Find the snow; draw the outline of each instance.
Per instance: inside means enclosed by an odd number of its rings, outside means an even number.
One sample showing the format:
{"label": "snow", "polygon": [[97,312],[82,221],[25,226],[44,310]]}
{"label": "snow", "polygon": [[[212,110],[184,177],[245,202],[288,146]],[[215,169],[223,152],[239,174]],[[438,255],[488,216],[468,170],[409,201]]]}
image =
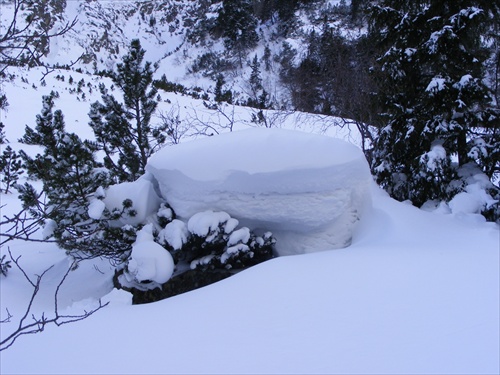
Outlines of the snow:
{"label": "snow", "polygon": [[[200,212],[193,215],[189,220],[187,226],[190,232],[201,237],[206,237],[209,233],[218,232],[220,226],[227,222],[231,219],[230,215],[225,212],[214,212],[210,210],[208,211]],[[212,236],[207,238],[207,242],[211,242],[209,241]],[[235,225],[238,225],[237,221]]]}
{"label": "snow", "polygon": [[[424,373],[441,374],[495,374],[499,372],[499,294],[499,230],[496,224],[465,222],[454,216],[428,213],[395,201],[373,186],[371,191],[373,206],[362,218],[352,244],[349,248],[290,257],[280,257],[256,266],[216,284],[152,304],[129,306],[125,303],[112,304],[84,321],[47,330],[40,334],[23,337],[11,348],[1,353],[1,372],[10,374],[31,373],[41,374],[102,373],[140,374],[147,373],[212,373],[239,374],[243,373],[408,374]],[[1,281],[3,305],[25,291],[16,281],[19,272],[11,269],[11,274]],[[41,255],[25,252],[26,258],[36,264]],[[93,268],[87,267],[78,279],[87,280]],[[123,347],[131,354],[124,356]]]}
{"label": "snow", "polygon": [[166,243],[171,246],[175,250],[180,250],[185,243],[187,242],[189,233],[186,224],[182,221],[175,218],[172,222],[168,223],[165,228],[160,231],[159,235],[159,239],[160,243]]}
{"label": "snow", "polygon": [[114,307],[118,305],[132,305],[132,294],[122,289],[119,290],[115,288],[112,291],[101,298],[101,302],[104,304],[109,303],[110,306]]}
{"label": "snow", "polygon": [[485,190],[483,185],[478,181],[467,186],[465,192],[461,192],[456,195],[452,199],[448,204],[453,214],[480,214],[484,209],[488,209],[499,202],[493,199]]}
{"label": "snow", "polygon": [[459,82],[457,82],[454,86],[459,89],[462,89],[468,85],[469,85],[473,78],[470,74],[468,74],[463,76],[462,76]]}
{"label": "snow", "polygon": [[46,220],[42,232],[42,238],[46,239],[51,238],[54,232],[57,227],[57,223],[55,221],[48,219],[50,220]]}
{"label": "snow", "polygon": [[441,77],[434,77],[431,81],[427,87],[425,91],[428,92],[435,92],[440,91],[446,88],[446,79],[445,79]]}
{"label": "snow", "polygon": [[137,225],[144,222],[149,216],[156,213],[162,202],[156,193],[152,182],[148,180],[148,176],[145,176],[133,182],[126,182],[119,184],[110,186],[106,191],[104,201],[107,209],[111,211],[116,209],[121,211],[123,208],[123,202],[129,198],[132,202],[132,207],[135,211],[135,216],[122,216],[119,221],[121,225]]}
{"label": "snow", "polygon": [[229,246],[234,245],[240,243],[244,243],[244,244],[248,243],[248,242],[250,238],[250,231],[247,227],[243,227],[231,233],[228,240],[227,245]]}
{"label": "snow", "polygon": [[[272,230],[282,248],[300,246],[306,254],[275,258],[210,286],[152,304],[131,306],[131,294],[113,287],[114,267],[102,259],[83,261],[68,276],[59,293],[59,311],[78,313],[96,306],[99,298],[111,304],[85,320],[59,327],[48,326],[41,334],[22,336],[10,349],[0,352],[0,374],[90,374],[241,373],[410,374],[500,374],[500,234],[498,224],[486,223],[477,212],[479,205],[496,203],[483,194],[487,185],[478,174],[472,174],[467,190],[448,207],[444,202],[434,202],[432,213],[392,200],[385,193],[361,178],[365,174],[359,162],[360,152],[338,141],[307,133],[319,133],[360,144],[358,134],[337,126],[341,121],[332,117],[265,111],[274,126],[303,131],[299,134],[273,136],[266,139],[238,131],[238,135],[212,136],[209,154],[196,139],[202,132],[201,122],[218,125],[216,134],[231,130],[223,116],[204,107],[202,102],[164,92],[160,110],[178,109],[180,118],[191,120],[191,128],[183,134],[181,146],[165,152],[178,159],[161,158],[175,186],[187,189],[184,197],[172,197],[186,222],[196,213],[212,210],[210,216],[223,212],[239,219],[233,212],[242,196],[242,225],[259,224]],[[10,107],[1,113],[8,139],[14,141],[22,137],[25,123],[33,127],[35,117],[40,111],[40,98],[54,90],[60,94],[54,107],[63,110],[68,130],[90,140],[94,139],[87,125],[90,102],[100,99],[98,83],[112,84],[107,78],[59,70],[46,77],[47,86],[40,84],[43,69],[16,69],[13,81],[2,82]],[[94,23],[100,25],[116,16],[109,33],[121,40],[120,51],[125,51],[126,40],[141,34],[149,59],[157,60],[180,43],[184,35],[173,35],[161,49],[153,41],[169,34],[166,23],[160,33],[144,33],[146,27],[120,13],[118,1],[106,2],[100,12],[88,13],[82,1],[70,1],[67,6],[82,22],[76,31],[78,46],[69,39],[55,40],[50,58],[57,62],[75,60],[89,43],[103,36],[87,30]],[[32,279],[50,267],[33,306],[34,314],[53,313],[55,288],[72,261],[53,244],[12,241],[7,245]],[[147,220],[150,215],[172,218],[162,199],[156,195],[155,179],[150,175],[134,183],[114,186],[111,190],[96,192],[109,208],[120,208],[124,199],[132,199],[139,214],[127,224]],[[33,290],[15,266],[0,281],[0,320],[13,313],[12,322],[1,325],[0,336],[5,337],[13,330],[24,311]],[[143,231],[133,248],[139,279],[167,280],[170,265],[166,251],[151,241],[151,232]],[[183,77],[186,68],[203,50],[185,48],[162,61],[157,73],[189,86],[214,84],[200,77]],[[352,201],[368,196],[373,204],[363,206],[362,216],[348,210],[336,223],[346,236],[340,241],[336,230],[314,230],[343,210],[349,194],[338,190],[329,195],[338,184],[358,187],[362,191]],[[175,248],[180,248],[187,235],[186,223],[175,219],[158,235]],[[234,131],[250,127],[251,109],[228,106],[226,114],[234,115]],[[245,231],[236,230],[237,219],[229,219],[224,226],[228,233],[233,232],[236,243],[226,252],[245,251]],[[2,216],[16,212],[20,204],[14,194],[1,194]],[[55,74],[71,75],[75,82],[84,79],[83,94],[70,93],[72,87],[53,79]],[[103,48],[98,57],[98,68],[112,67],[117,58]],[[236,196],[216,189],[218,184],[229,180],[238,188]],[[38,147],[12,143],[14,150],[22,148],[35,157]],[[260,205],[248,206],[253,192],[264,199]],[[97,217],[103,205],[92,202],[91,216]],[[236,74],[231,86],[238,88],[245,74]],[[427,45],[434,48],[440,35],[434,34]],[[213,226],[199,223],[194,227],[201,232]],[[8,5],[3,4],[1,18],[6,20]],[[340,243],[351,243],[347,248],[332,250]],[[300,40],[290,39],[291,44],[300,48]],[[285,159],[293,157],[294,165],[285,164]],[[43,235],[52,233],[48,222]],[[212,194],[201,195],[209,185]],[[246,137],[247,149],[238,140]],[[191,193],[198,201],[188,201]],[[8,251],[4,245],[0,257]]]}
{"label": "snow", "polygon": [[221,255],[220,260],[222,264],[225,264],[231,257],[233,255],[237,254],[241,252],[248,252],[250,249],[247,245],[243,244],[239,244],[237,245],[228,247],[225,252]]}
{"label": "snow", "polygon": [[427,166],[430,171],[434,171],[440,166],[442,161],[446,159],[446,151],[441,144],[434,144],[429,152],[425,153],[421,158],[421,162],[426,162]]}
{"label": "snow", "polygon": [[93,219],[98,220],[100,219],[106,207],[106,205],[102,200],[98,199],[93,199],[90,203],[88,209],[88,213],[89,217]]}
{"label": "snow", "polygon": [[128,262],[127,270],[124,274],[128,282],[136,282],[140,283],[146,281],[150,281],[162,284],[168,281],[172,275],[174,270],[174,262],[170,253],[160,245],[153,240],[152,231],[152,224],[147,224],[138,234],[137,239],[132,248],[132,252]]}
{"label": "snow", "polygon": [[[344,247],[350,243],[355,225],[369,201],[369,188],[371,177],[364,155],[357,147],[337,139],[319,135],[280,129],[254,128],[188,142],[162,149],[151,157],[146,168],[158,184],[161,194],[180,218],[189,219],[188,230],[203,236],[224,220],[210,216],[212,211],[224,212],[252,230],[271,230],[277,239],[277,252],[282,255]],[[209,211],[208,215],[200,214]]]}
{"label": "snow", "polygon": [[472,162],[461,167],[458,172],[461,178],[466,181],[465,191],[459,193],[452,198],[448,205],[452,213],[458,215],[476,217],[476,220],[485,220],[482,218],[478,218],[479,214],[485,209],[489,209],[493,206],[498,203],[488,192],[493,186],[488,177]]}

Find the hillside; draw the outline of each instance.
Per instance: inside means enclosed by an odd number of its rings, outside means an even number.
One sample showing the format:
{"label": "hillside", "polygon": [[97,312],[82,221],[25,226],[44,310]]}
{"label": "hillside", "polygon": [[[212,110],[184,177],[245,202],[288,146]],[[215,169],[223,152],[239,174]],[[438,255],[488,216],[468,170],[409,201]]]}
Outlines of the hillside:
{"label": "hillside", "polygon": [[0,373],[97,373],[156,373],[495,374],[500,372],[500,246],[500,163],[499,36],[500,5],[473,0],[453,3],[380,0],[237,0],[233,1],[127,0],[0,0],[0,306]]}

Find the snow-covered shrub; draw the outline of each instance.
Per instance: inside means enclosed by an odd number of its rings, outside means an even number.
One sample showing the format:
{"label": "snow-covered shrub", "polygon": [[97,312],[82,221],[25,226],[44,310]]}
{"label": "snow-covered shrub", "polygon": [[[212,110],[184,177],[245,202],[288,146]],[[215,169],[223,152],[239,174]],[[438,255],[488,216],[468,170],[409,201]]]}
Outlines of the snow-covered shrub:
{"label": "snow-covered shrub", "polygon": [[171,221],[158,233],[158,242],[166,247],[171,252],[175,262],[189,264],[190,268],[209,269],[223,268],[228,269],[234,268],[238,269],[250,266],[271,258],[273,253],[272,248],[276,240],[269,231],[262,236],[257,236],[246,227],[236,229],[240,222],[223,211],[216,212],[209,210],[197,213],[190,218],[187,223],[177,219]]}
{"label": "snow-covered shrub", "polygon": [[434,199],[426,201],[421,208],[427,211],[431,211],[440,213],[462,215],[468,215],[475,214],[484,216],[489,221],[500,221],[500,209],[499,205],[500,197],[500,189],[491,183],[487,175],[481,171],[475,162],[471,162],[457,169],[455,173],[455,179],[448,186],[448,193],[446,199]]}
{"label": "snow-covered shrub", "polygon": [[[145,303],[165,298],[213,283],[231,275],[233,271],[255,265],[273,257],[273,246],[276,241],[270,231],[258,236],[245,227],[237,228],[240,223],[225,212],[204,211],[195,214],[186,222],[174,218],[174,213],[167,205],[161,204],[156,216],[156,221],[145,226],[139,231],[130,256],[124,266],[115,277],[115,286],[131,291],[134,296],[134,303]],[[158,224],[168,222],[163,227]]]}
{"label": "snow-covered shrub", "polygon": [[423,154],[420,158],[419,162],[415,166],[411,177],[408,181],[407,187],[409,190],[408,198],[416,205],[420,207],[428,200],[441,200],[448,201],[461,190],[457,183],[451,183],[458,179],[457,173],[453,167],[450,159],[445,150],[440,144],[436,144],[431,147],[431,150]]}
{"label": "snow-covered shrub", "polygon": [[499,205],[500,197],[500,189],[492,184],[490,180],[486,174],[482,172],[476,164],[471,162],[459,168],[458,173],[459,177],[465,186],[463,187],[462,191],[455,195],[448,203],[452,213],[459,214],[482,214],[488,221],[496,221],[500,220],[500,209]]}
{"label": "snow-covered shrub", "polygon": [[211,270],[220,268],[225,269],[239,269],[251,266],[269,259],[273,256],[273,247],[275,240],[269,231],[262,236],[257,236],[246,227],[236,229],[239,223],[236,219],[232,218],[225,212],[206,211],[195,214],[189,219],[187,227],[191,236],[189,240],[180,252],[183,260],[189,262],[191,269],[199,269]]}

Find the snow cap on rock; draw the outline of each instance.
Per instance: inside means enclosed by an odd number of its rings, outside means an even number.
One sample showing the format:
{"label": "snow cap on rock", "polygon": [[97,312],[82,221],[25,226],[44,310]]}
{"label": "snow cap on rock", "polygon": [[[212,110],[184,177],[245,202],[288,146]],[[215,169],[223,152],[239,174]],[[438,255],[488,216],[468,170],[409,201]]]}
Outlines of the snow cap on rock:
{"label": "snow cap on rock", "polygon": [[[307,247],[321,250],[345,247],[350,243],[354,226],[369,199],[369,187],[372,180],[368,165],[362,152],[359,148],[341,140],[314,134],[280,129],[254,128],[191,141],[162,149],[150,158],[146,169],[157,182],[163,199],[166,199],[179,217],[187,219],[199,212],[210,210],[222,211],[239,220],[241,224],[253,230],[263,229],[272,231],[277,239],[277,250],[281,255],[303,253]],[[315,243],[313,247],[306,244],[312,237]]]}

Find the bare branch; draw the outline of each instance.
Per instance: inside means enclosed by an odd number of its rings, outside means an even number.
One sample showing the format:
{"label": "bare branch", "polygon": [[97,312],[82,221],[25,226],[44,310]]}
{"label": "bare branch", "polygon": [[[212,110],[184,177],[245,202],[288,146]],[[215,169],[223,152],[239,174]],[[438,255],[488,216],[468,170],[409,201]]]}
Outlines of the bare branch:
{"label": "bare branch", "polygon": [[[103,304],[99,299],[99,305],[89,311],[84,310],[83,314],[73,315],[61,315],[59,312],[58,299],[58,295],[61,287],[66,280],[70,272],[74,267],[77,261],[73,261],[57,285],[54,295],[54,314],[52,318],[47,318],[44,311],[38,318],[32,311],[34,301],[38,294],[44,277],[53,266],[46,269],[41,275],[37,275],[36,281],[31,280],[19,263],[20,256],[14,259],[9,247],[8,251],[12,260],[33,288],[32,293],[24,314],[19,321],[17,327],[13,332],[0,342],[0,351],[7,349],[13,345],[19,337],[26,335],[35,334],[44,331],[46,325],[53,324],[58,326],[79,321],[87,318],[96,312],[109,304],[109,302]],[[0,323],[10,323],[13,317],[10,313],[7,308],[7,318],[0,321]],[[31,316],[31,322],[27,321],[28,316]]]}
{"label": "bare branch", "polygon": [[24,20],[21,26],[19,21],[23,10],[28,4],[28,0],[14,0],[12,17],[4,33],[0,35],[0,73],[3,73],[9,66],[30,65],[43,66],[50,70],[51,67],[41,62],[41,59],[46,52],[42,48],[51,39],[63,35],[73,28],[77,22],[77,18],[65,23],[59,28],[53,31],[51,27],[43,27],[37,23],[43,15],[33,13],[22,19]]}

